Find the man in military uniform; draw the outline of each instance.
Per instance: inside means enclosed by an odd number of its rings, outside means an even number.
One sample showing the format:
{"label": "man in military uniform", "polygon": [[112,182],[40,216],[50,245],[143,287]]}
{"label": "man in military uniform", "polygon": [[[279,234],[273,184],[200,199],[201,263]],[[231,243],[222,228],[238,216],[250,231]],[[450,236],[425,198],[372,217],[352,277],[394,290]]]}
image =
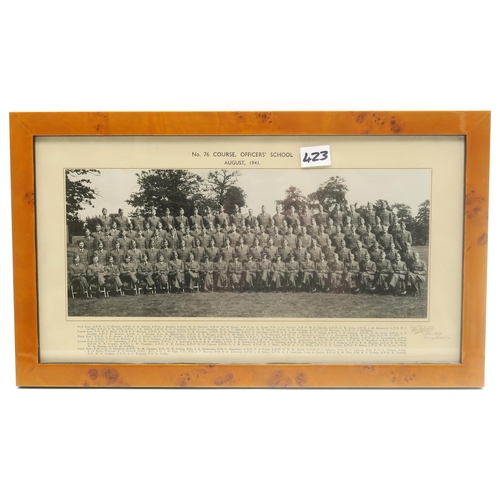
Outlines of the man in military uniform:
{"label": "man in military uniform", "polygon": [[382,290],[386,292],[389,288],[389,285],[392,273],[392,265],[391,260],[386,258],[386,254],[383,250],[381,253],[381,260],[376,264],[377,268],[377,283]]}
{"label": "man in military uniform", "polygon": [[124,262],[119,265],[120,271],[120,277],[122,282],[129,284],[130,287],[133,288],[137,285],[138,281],[136,273],[137,267],[131,260],[130,255],[126,255]]}
{"label": "man in military uniform", "polygon": [[153,275],[156,285],[157,292],[162,293],[163,290],[168,291],[168,278],[169,270],[168,261],[165,261],[164,257],[161,252],[158,257],[158,261],[153,267],[154,272]]}
{"label": "man in military uniform", "polygon": [[376,263],[370,260],[370,255],[366,253],[365,259],[360,265],[361,270],[360,279],[360,283],[365,293],[368,290],[374,291],[376,289],[375,285],[376,275]]}
{"label": "man in military uniform", "polygon": [[285,216],[281,213],[280,206],[278,205],[276,205],[276,212],[273,217],[276,227],[280,228],[281,227],[284,220],[285,220]]}
{"label": "man in military uniform", "polygon": [[314,262],[311,259],[309,252],[306,252],[306,257],[303,262],[299,263],[300,269],[302,276],[302,284],[308,287],[309,292],[313,292],[314,275],[316,267]]}
{"label": "man in military uniform", "polygon": [[338,254],[334,254],[334,259],[332,263],[331,261],[330,268],[331,273],[330,277],[331,291],[333,293],[337,291],[342,287],[344,275],[344,268],[345,270],[344,262],[340,260]]}
{"label": "man in military uniform", "polygon": [[170,209],[167,207],[165,210],[165,215],[161,218],[164,228],[168,229],[170,227],[168,226],[173,226],[175,225],[175,221],[174,217],[170,214]]}
{"label": "man in military uniform", "polygon": [[123,209],[120,208],[118,211],[118,215],[115,219],[118,229],[125,229],[127,228],[129,224],[129,220],[128,219],[124,214]]}
{"label": "man in military uniform", "polygon": [[176,218],[175,216],[175,222],[178,229],[181,227],[181,223],[183,227],[186,228],[189,222],[187,218],[184,214],[184,209],[181,207],[179,210],[179,214]]}
{"label": "man in military uniform", "polygon": [[247,261],[244,266],[245,276],[245,281],[249,291],[254,291],[257,278],[257,262],[255,262],[253,258],[252,253],[247,254]]}
{"label": "man in military uniform", "polygon": [[425,282],[427,271],[425,262],[421,260],[418,252],[415,252],[413,261],[410,267],[408,274],[408,282],[411,291],[415,294],[420,292],[420,284]]}
{"label": "man in military uniform", "polygon": [[344,268],[344,274],[343,278],[348,292],[359,292],[359,282],[360,266],[359,261],[355,260],[354,255],[351,253],[349,261],[345,263]]}
{"label": "man in military uniform", "polygon": [[169,277],[171,286],[176,289],[177,293],[181,293],[183,291],[184,283],[184,262],[180,259],[179,259],[177,251],[174,250],[172,258],[169,263]]}
{"label": "man in military uniform", "polygon": [[392,266],[393,272],[392,276],[390,280],[390,285],[393,291],[393,295],[397,295],[399,289],[402,295],[406,295],[406,291],[407,271],[408,271],[406,263],[401,260],[401,256],[398,254],[396,254],[396,259]]}
{"label": "man in military uniform", "polygon": [[228,264],[228,269],[229,283],[233,292],[236,289],[240,290],[243,268],[242,263],[238,261],[238,257],[239,256],[235,255],[234,260]]}
{"label": "man in military uniform", "polygon": [[69,281],[74,290],[77,290],[82,299],[90,290],[89,285],[87,279],[87,266],[85,262],[81,260],[79,255],[75,254],[73,258],[73,263],[69,267]]}
{"label": "man in military uniform", "polygon": [[293,289],[294,293],[296,291],[297,285],[299,281],[299,277],[300,269],[299,263],[295,259],[293,252],[289,257],[289,261],[286,265],[286,279],[288,287]]}
{"label": "man in military uniform", "polygon": [[213,283],[214,263],[210,260],[206,254],[205,254],[202,259],[200,263],[200,284],[203,292],[213,291]]}
{"label": "man in military uniform", "polygon": [[104,267],[106,283],[110,288],[117,295],[122,295],[122,288],[123,284],[120,278],[120,271],[119,267],[115,264],[112,256],[109,256],[108,264]]}
{"label": "man in military uniform", "polygon": [[186,284],[188,290],[192,293],[194,289],[194,286],[198,285],[199,279],[200,268],[199,263],[195,260],[192,252],[191,252],[187,261],[185,264],[185,268]]}
{"label": "man in military uniform", "polygon": [[202,216],[199,215],[197,207],[194,207],[193,212],[194,212],[192,216],[189,217],[189,220],[191,227],[194,227],[196,223],[200,228],[203,223],[203,219]]}
{"label": "man in military uniform", "polygon": [[276,262],[271,265],[271,280],[274,285],[276,293],[282,288],[285,282],[286,265],[281,259],[281,255],[278,253],[276,256]]}
{"label": "man in military uniform", "polygon": [[380,244],[381,248],[387,251],[394,242],[394,240],[392,235],[388,233],[388,226],[384,225],[382,227],[383,229],[383,233],[379,236],[378,240]]}
{"label": "man in military uniform", "polygon": [[272,264],[266,252],[264,252],[261,261],[257,263],[258,277],[258,283],[264,286],[266,291],[269,289],[270,283],[270,278],[271,268]]}
{"label": "man in military uniform", "polygon": [[91,288],[95,285],[97,297],[100,297],[101,289],[105,283],[105,270],[103,265],[99,261],[98,256],[94,255],[93,259],[93,263],[88,267],[89,284]]}
{"label": "man in military uniform", "polygon": [[112,228],[111,227],[112,223],[112,219],[108,214],[107,208],[103,208],[102,210],[102,214],[100,217],[101,225],[104,230]]}
{"label": "man in military uniform", "polygon": [[266,209],[264,205],[261,208],[261,212],[257,217],[257,221],[258,219],[260,226],[265,230],[271,223],[271,219],[272,221],[271,215],[266,212]]}
{"label": "man in military uniform", "polygon": [[321,251],[319,260],[316,264],[316,285],[319,286],[320,290],[324,292],[328,291],[330,285],[329,266],[328,262],[325,260],[325,256]]}

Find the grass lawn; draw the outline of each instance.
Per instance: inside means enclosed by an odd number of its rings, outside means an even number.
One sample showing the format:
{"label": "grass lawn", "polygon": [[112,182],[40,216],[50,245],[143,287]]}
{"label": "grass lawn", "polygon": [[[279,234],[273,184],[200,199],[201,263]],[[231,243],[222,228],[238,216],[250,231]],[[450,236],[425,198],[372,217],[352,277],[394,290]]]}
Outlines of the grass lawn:
{"label": "grass lawn", "polygon": [[[422,287],[420,297],[367,294],[352,295],[321,293],[263,293],[205,293],[165,294],[113,297],[98,299],[69,299],[68,316],[113,317],[251,317],[316,318],[425,318],[427,314],[427,281]],[[423,260],[428,262],[428,247],[414,248],[419,251]]]}

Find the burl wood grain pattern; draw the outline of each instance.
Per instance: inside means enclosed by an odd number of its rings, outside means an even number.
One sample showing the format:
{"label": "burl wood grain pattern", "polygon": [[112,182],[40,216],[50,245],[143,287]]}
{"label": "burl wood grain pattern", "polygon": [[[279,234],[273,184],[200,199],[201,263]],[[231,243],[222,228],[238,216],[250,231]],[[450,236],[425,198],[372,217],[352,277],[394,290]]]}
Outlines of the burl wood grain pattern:
{"label": "burl wood grain pattern", "polygon": [[[484,366],[489,163],[490,113],[486,111],[464,112],[299,112],[121,113],[10,113],[12,189],[15,321],[17,386],[108,387],[296,387],[481,387],[484,383]],[[198,364],[166,365],[38,364],[35,228],[34,137],[48,135],[369,135],[464,135],[466,139],[466,159],[464,240],[462,363],[452,365],[421,364],[415,365],[315,365],[299,364],[208,365]]]}

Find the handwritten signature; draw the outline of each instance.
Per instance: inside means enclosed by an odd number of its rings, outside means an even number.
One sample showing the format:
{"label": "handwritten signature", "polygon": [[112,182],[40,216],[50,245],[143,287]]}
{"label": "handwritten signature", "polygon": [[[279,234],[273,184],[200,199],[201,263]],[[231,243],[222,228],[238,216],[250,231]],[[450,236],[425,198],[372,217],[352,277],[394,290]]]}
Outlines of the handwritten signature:
{"label": "handwritten signature", "polygon": [[436,332],[433,326],[429,325],[424,326],[414,326],[410,327],[413,334],[420,334],[427,340],[446,339],[450,337],[443,337],[443,332],[438,331]]}
{"label": "handwritten signature", "polygon": [[425,325],[427,326],[413,326],[409,328],[411,328],[411,332],[415,334],[429,334],[434,331],[434,327],[430,325]]}

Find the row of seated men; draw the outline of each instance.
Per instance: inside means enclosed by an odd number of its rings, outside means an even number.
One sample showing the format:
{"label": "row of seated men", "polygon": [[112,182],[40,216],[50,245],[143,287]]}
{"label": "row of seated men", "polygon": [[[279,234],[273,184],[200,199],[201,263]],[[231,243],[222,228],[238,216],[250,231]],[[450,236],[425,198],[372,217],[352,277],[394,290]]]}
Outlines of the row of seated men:
{"label": "row of seated men", "polygon": [[321,252],[317,261],[312,260],[310,252],[306,252],[304,261],[296,261],[293,252],[284,263],[279,254],[271,261],[265,252],[260,260],[254,260],[252,253],[248,253],[243,263],[236,254],[228,261],[218,254],[213,262],[206,253],[198,262],[193,252],[189,252],[187,260],[180,259],[176,250],[167,262],[162,254],[158,254],[158,261],[152,264],[145,253],[139,262],[133,262],[128,253],[122,263],[118,265],[111,254],[107,261],[100,261],[98,255],[93,255],[93,263],[87,267],[76,253],[69,268],[68,279],[72,294],[75,290],[83,297],[88,295],[93,285],[98,292],[109,289],[118,295],[123,295],[125,287],[137,291],[137,286],[141,285],[148,292],[164,291],[181,293],[185,290],[192,291],[234,290],[241,291],[245,288],[249,291],[266,290],[285,291],[285,289],[296,291],[304,290],[312,292],[317,289],[324,292],[377,292],[406,295],[408,286],[412,294],[420,293],[420,284],[424,282],[427,272],[425,262],[420,259],[419,253],[415,252],[409,265],[401,259],[401,255],[396,252],[394,262],[390,261],[382,249],[379,262],[372,261],[369,253],[364,253],[364,258],[359,263],[351,252],[346,262],[341,261],[338,254],[334,252],[332,261],[327,261]]}

